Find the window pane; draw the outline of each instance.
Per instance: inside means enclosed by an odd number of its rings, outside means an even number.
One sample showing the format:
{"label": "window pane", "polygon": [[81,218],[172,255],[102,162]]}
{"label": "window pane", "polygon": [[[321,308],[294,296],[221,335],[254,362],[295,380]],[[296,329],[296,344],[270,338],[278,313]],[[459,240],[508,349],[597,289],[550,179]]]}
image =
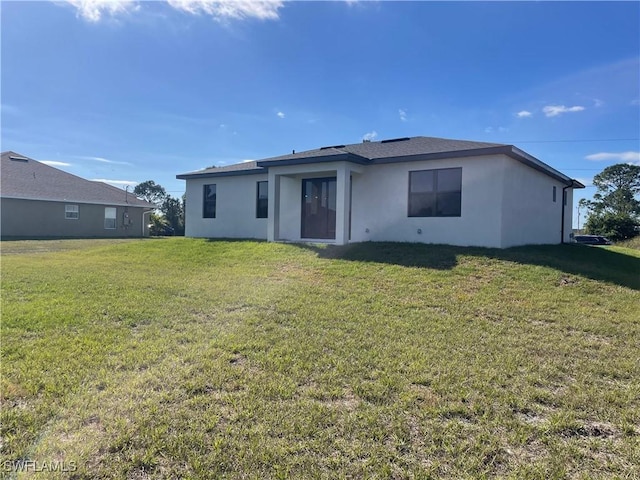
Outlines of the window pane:
{"label": "window pane", "polygon": [[257,218],[268,218],[268,181],[261,181],[257,183],[257,192],[256,215]]}
{"label": "window pane", "polygon": [[435,179],[434,170],[427,170],[423,171],[416,171],[410,172],[410,191],[414,193],[423,192],[431,192],[435,190]]}
{"label": "window pane", "polygon": [[216,218],[216,184],[203,185],[203,218]]}
{"label": "window pane", "polygon": [[438,193],[437,202],[437,216],[461,216],[461,192],[445,192],[443,193]]}
{"label": "window pane", "polygon": [[437,170],[437,190],[440,192],[444,192],[461,191],[461,168],[453,168],[451,169],[447,169]]}
{"label": "window pane", "polygon": [[436,194],[433,192],[428,192],[424,193],[411,193],[409,201],[409,217],[426,217],[435,216],[436,212]]}

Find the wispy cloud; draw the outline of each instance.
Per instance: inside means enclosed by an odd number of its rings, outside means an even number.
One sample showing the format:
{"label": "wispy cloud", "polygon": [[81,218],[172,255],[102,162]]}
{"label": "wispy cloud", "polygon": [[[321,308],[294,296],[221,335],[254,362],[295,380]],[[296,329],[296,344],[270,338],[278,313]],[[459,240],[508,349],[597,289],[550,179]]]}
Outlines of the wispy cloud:
{"label": "wispy cloud", "polygon": [[636,99],[638,98],[634,99],[630,102],[630,105],[635,106],[640,106],[640,99]]}
{"label": "wispy cloud", "polygon": [[365,133],[362,138],[364,140],[369,141],[373,141],[377,136],[378,135],[376,131],[372,131],[372,132]]}
{"label": "wispy cloud", "polygon": [[0,109],[4,114],[8,114],[17,115],[21,113],[19,108],[15,107],[15,106],[4,103],[0,105]]}
{"label": "wispy cloud", "polygon": [[140,182],[125,180],[121,180],[99,179],[91,179],[91,181],[105,183],[118,186],[134,186],[139,184]]}
{"label": "wispy cloud", "polygon": [[73,165],[71,163],[56,161],[45,160],[41,160],[40,163],[55,167],[68,167]]}
{"label": "wispy cloud", "polygon": [[500,126],[496,127],[489,126],[484,129],[485,133],[491,133],[495,132],[504,133],[510,130],[506,127],[504,127]]}
{"label": "wispy cloud", "polygon": [[118,165],[127,165],[131,166],[132,164],[128,162],[118,161],[111,160],[106,158],[93,156],[79,156],[75,158],[77,158],[87,160],[94,161],[102,163]]}
{"label": "wispy cloud", "polygon": [[[284,3],[278,0],[166,0],[166,3],[176,10],[195,15],[208,15],[218,20],[256,18],[262,20],[275,20],[279,18],[278,12]],[[93,23],[97,23],[106,16],[113,17],[129,14],[140,11],[142,2],[138,0],[61,0],[76,8],[77,16]]]}
{"label": "wispy cloud", "polygon": [[140,9],[138,2],[133,0],[67,0],[65,1],[75,7],[77,11],[77,16],[94,23],[100,21],[104,15],[112,16],[127,14],[136,11]]}
{"label": "wispy cloud", "polygon": [[285,118],[285,114],[281,111],[278,111],[276,115],[280,118]]}
{"label": "wispy cloud", "polygon": [[628,151],[626,152],[601,152],[593,154],[588,155],[584,158],[591,161],[615,161],[631,163],[640,165],[640,152],[632,151]]}
{"label": "wispy cloud", "polygon": [[398,111],[400,120],[404,122],[408,121],[407,120],[407,114],[406,110],[402,109],[399,109]]}
{"label": "wispy cloud", "polygon": [[283,2],[275,0],[168,0],[168,4],[174,8],[192,14],[202,14],[209,15],[216,19],[237,19],[256,18],[262,20],[274,20],[279,18],[278,10],[283,6]]}
{"label": "wispy cloud", "polygon": [[516,113],[516,116],[520,118],[525,118],[530,117],[533,115],[532,112],[526,110],[522,110],[522,111]]}
{"label": "wispy cloud", "polygon": [[573,112],[579,112],[585,110],[585,107],[581,106],[577,106],[567,107],[563,105],[548,105],[542,109],[546,117],[554,117],[560,115],[564,113]]}
{"label": "wispy cloud", "polygon": [[595,98],[594,100],[593,98],[594,106],[594,107],[598,108],[604,106],[605,104],[605,102],[599,99]]}

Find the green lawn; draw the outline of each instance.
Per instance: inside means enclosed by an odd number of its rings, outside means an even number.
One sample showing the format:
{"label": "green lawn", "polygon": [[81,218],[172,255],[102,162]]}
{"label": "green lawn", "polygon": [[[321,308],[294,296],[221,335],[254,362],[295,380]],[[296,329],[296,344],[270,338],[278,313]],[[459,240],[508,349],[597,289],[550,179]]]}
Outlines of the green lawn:
{"label": "green lawn", "polygon": [[336,478],[514,478],[640,478],[640,251],[622,247],[548,246],[496,250],[385,243],[335,247],[174,238],[120,241],[2,242],[2,476],[14,476],[16,462],[28,459],[29,478]]}

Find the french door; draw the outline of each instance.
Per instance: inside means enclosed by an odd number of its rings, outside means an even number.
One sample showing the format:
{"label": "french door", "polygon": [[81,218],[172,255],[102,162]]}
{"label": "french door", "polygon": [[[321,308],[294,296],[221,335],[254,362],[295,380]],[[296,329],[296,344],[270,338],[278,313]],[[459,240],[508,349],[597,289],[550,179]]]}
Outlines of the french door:
{"label": "french door", "polygon": [[329,177],[325,178],[302,179],[302,207],[301,230],[301,238],[316,239],[336,239],[336,177]]}

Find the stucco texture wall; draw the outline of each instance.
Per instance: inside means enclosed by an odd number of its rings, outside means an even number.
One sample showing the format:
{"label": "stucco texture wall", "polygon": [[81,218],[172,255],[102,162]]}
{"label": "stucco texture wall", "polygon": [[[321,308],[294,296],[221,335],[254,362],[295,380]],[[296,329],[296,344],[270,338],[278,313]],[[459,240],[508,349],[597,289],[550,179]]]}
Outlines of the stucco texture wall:
{"label": "stucco texture wall", "polygon": [[[351,235],[352,241],[393,241],[449,244],[453,245],[499,247],[501,240],[501,212],[499,207],[502,202],[503,159],[499,157],[475,157],[473,158],[436,160],[379,165],[365,170],[362,174],[353,175],[352,226]],[[410,171],[450,168],[462,167],[462,204],[460,217],[408,217],[408,188]]]}
{"label": "stucco texture wall", "polygon": [[[250,175],[227,176],[211,178],[200,178],[187,181],[186,190],[186,236],[209,238],[244,238],[267,239],[267,218],[256,218],[256,207],[257,181],[267,181],[267,174],[254,174]],[[216,184],[216,218],[203,218],[203,186],[209,184]]]}

